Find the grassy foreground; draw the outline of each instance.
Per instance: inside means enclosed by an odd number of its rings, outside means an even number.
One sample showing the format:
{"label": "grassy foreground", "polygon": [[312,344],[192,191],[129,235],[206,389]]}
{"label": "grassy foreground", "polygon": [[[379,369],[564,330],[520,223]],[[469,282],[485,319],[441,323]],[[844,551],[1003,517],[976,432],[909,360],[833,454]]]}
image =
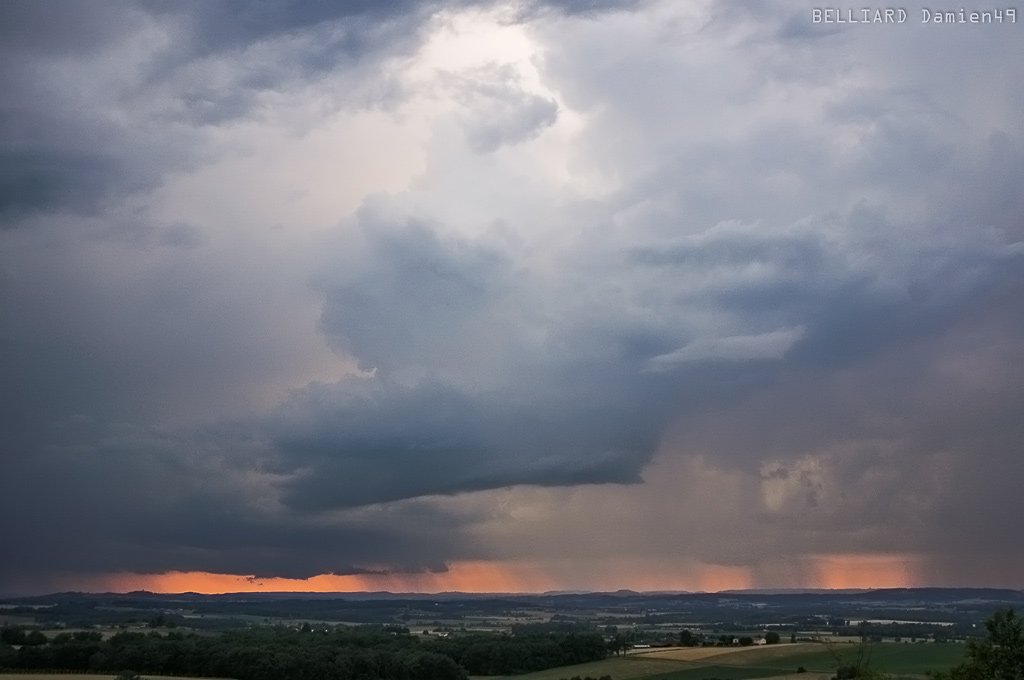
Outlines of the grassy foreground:
{"label": "grassy foreground", "polygon": [[[634,654],[515,676],[506,676],[506,680],[560,680],[576,676],[598,678],[607,674],[614,680],[704,680],[711,677],[726,680],[752,680],[758,678],[771,678],[775,680],[826,680],[832,677],[838,664],[856,654],[856,645],[836,645],[831,651],[822,644],[781,644],[765,647],[727,648],[674,648]],[[962,661],[966,647],[961,644],[889,644],[873,645],[870,649],[872,667],[898,677],[924,677],[928,671],[946,670]],[[21,674],[0,674],[0,680],[114,680],[115,675],[71,674]],[[184,680],[160,676],[143,675],[146,680]],[[801,666],[807,670],[804,674],[795,672]]]}
{"label": "grassy foreground", "polygon": [[[117,675],[111,674],[104,674],[46,673],[0,673],[1,680],[115,680]],[[229,680],[221,678],[185,678],[177,676],[169,676],[147,675],[144,674],[140,676],[145,680]]]}
{"label": "grassy foreground", "polygon": [[[703,680],[708,677],[724,680],[748,680],[756,678],[819,680],[832,677],[837,666],[856,655],[856,645],[837,645],[831,651],[822,644],[781,644],[768,647],[734,648],[678,648],[648,652],[510,677],[515,680],[560,680],[576,676],[597,678],[606,675],[616,680]],[[890,644],[873,645],[869,650],[872,668],[897,676],[924,677],[927,672],[945,670],[961,662],[965,651],[963,644]],[[804,667],[807,672],[797,674],[798,667]]]}

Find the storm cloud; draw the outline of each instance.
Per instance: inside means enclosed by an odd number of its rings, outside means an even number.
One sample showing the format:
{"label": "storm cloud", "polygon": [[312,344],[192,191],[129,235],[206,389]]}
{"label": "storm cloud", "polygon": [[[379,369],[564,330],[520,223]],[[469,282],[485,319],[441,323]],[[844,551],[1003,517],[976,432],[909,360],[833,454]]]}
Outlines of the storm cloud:
{"label": "storm cloud", "polygon": [[993,517],[1020,517],[1024,394],[1024,86],[1016,25],[917,25],[820,26],[792,3],[535,3],[437,3],[5,3],[0,87],[0,501],[5,514],[0,590],[54,589],[77,574],[200,572],[294,578],[331,574],[441,574],[460,561],[532,566],[560,587],[651,586],[715,587],[699,570],[717,568],[752,586],[822,585],[830,559],[898,560],[903,585],[1023,585],[1024,542]]}

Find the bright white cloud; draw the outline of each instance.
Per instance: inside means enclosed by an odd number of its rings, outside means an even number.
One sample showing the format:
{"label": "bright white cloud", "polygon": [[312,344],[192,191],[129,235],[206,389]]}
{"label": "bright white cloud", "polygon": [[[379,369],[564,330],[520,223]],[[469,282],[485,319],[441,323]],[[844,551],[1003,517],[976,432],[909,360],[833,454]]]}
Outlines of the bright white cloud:
{"label": "bright white cloud", "polygon": [[803,327],[781,329],[756,335],[734,336],[720,338],[698,339],[672,352],[654,357],[649,361],[649,370],[658,371],[666,371],[684,363],[704,360],[745,361],[764,359],[781,359],[804,334]]}

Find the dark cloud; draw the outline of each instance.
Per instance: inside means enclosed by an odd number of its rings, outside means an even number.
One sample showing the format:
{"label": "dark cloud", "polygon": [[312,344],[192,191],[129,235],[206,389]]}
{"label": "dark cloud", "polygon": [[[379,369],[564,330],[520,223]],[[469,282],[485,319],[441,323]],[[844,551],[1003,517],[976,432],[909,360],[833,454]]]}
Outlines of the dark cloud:
{"label": "dark cloud", "polygon": [[101,156],[77,156],[59,152],[51,153],[38,151],[30,153],[7,152],[0,156],[0,204],[7,215],[58,205],[77,205],[88,204],[96,195],[103,195],[115,187],[123,188],[124,176],[117,159]]}
{"label": "dark cloud", "polygon": [[142,15],[132,3],[114,1],[88,7],[72,0],[41,0],[37,2],[5,2],[0,10],[0,48],[10,59],[21,53],[28,58],[49,54],[69,55],[92,52],[120,39],[125,31],[138,27]]}
{"label": "dark cloud", "polygon": [[318,410],[303,402],[304,414],[325,410],[322,420],[300,430],[289,422],[275,435],[278,454],[298,473],[284,485],[283,503],[301,510],[354,506],[436,494],[447,494],[524,484],[557,485],[638,481],[637,471],[653,452],[658,429],[644,420],[658,420],[652,414],[637,414],[630,418],[620,409],[593,403],[585,396],[576,398],[583,403],[565,404],[563,399],[535,398],[532,403],[524,403],[532,394],[479,395],[428,384],[411,389],[386,385],[377,399],[362,393],[358,407],[330,392]]}
{"label": "dark cloud", "polygon": [[[0,56],[0,167],[0,224],[11,227],[24,212],[56,208],[95,212],[106,201],[155,185],[166,172],[192,166],[202,131],[181,126],[182,122],[197,127],[237,120],[260,106],[262,94],[311,78],[341,63],[374,59],[408,45],[429,8],[409,3],[234,2],[129,4],[107,3],[89,8],[73,2],[9,2],[0,11]],[[260,51],[261,41],[286,41],[321,26],[303,50]],[[225,63],[249,51],[245,67]]]}
{"label": "dark cloud", "polygon": [[364,228],[368,241],[364,259],[354,266],[344,268],[323,283],[327,300],[320,324],[329,338],[373,367],[389,373],[403,366],[414,367],[429,362],[444,362],[453,366],[467,353],[466,342],[460,335],[470,329],[482,314],[486,316],[501,301],[494,299],[508,294],[511,263],[503,253],[480,247],[470,242],[443,242],[429,226],[414,224],[394,230],[370,217]]}
{"label": "dark cloud", "polygon": [[[948,352],[946,338],[971,328],[982,338],[1019,338],[1022,328],[999,320],[1011,317],[1020,255],[993,240],[943,249],[971,268],[966,284],[934,255],[890,271],[884,258],[865,263],[873,249],[835,251],[816,227],[797,232],[727,225],[698,237],[584,258],[629,283],[630,300],[649,299],[656,291],[673,300],[645,321],[630,317],[622,300],[585,314],[560,311],[579,302],[554,291],[545,308],[529,309],[531,279],[514,270],[507,256],[467,241],[439,236],[436,224],[386,225],[365,216],[364,248],[351,248],[352,265],[320,281],[326,298],[321,325],[339,351],[350,352],[371,375],[306,387],[268,416],[188,431],[114,428],[74,418],[66,424],[44,423],[21,439],[26,447],[5,496],[10,503],[28,504],[30,492],[47,499],[31,523],[47,530],[28,533],[12,528],[6,544],[25,546],[13,572],[35,569],[51,560],[89,571],[194,569],[290,576],[351,572],[372,563],[413,570],[487,550],[464,544],[462,519],[437,515],[425,526],[399,511],[370,522],[314,520],[327,511],[519,485],[636,484],[673,418],[678,449],[755,473],[765,459],[781,461],[767,476],[798,480],[802,491],[790,511],[815,513],[794,522],[797,547],[870,550],[908,544],[888,521],[917,503],[915,529],[946,510],[926,499],[933,486],[915,482],[916,466],[943,452],[987,451],[1004,471],[1021,433],[1014,420],[1020,383],[1012,380],[971,419],[952,402],[922,398],[922,391],[955,389],[955,384],[927,383]],[[695,340],[686,329],[686,310],[695,311],[695,303],[730,311],[757,331]],[[756,558],[759,542],[697,549],[704,558],[736,563]],[[738,272],[755,265],[775,273],[752,282],[741,275],[718,280],[710,291],[692,287],[720,271]],[[787,462],[823,452],[829,475],[824,482]],[[536,314],[549,340],[531,345],[529,323]],[[57,526],[75,506],[79,525],[73,535]],[[1018,497],[992,489],[1002,509],[1014,511]],[[667,268],[674,273],[654,290],[647,275]],[[854,386],[837,390],[846,371],[857,377]],[[1002,418],[1002,432],[991,436],[992,418]],[[842,544],[847,530],[860,536],[855,544]],[[773,294],[774,276],[790,280]],[[86,399],[66,394],[68,408]],[[92,393],[109,379],[96,374]],[[238,479],[259,478],[255,490]],[[800,332],[781,324],[801,321]]]}
{"label": "dark cloud", "polygon": [[[6,580],[20,575],[53,571],[162,573],[168,570],[195,570],[304,578],[322,573],[348,574],[366,571],[360,564],[386,564],[408,571],[439,567],[451,554],[473,550],[466,545],[459,549],[442,522],[427,511],[405,512],[400,510],[327,523],[307,523],[276,511],[256,470],[238,477],[239,440],[231,440],[232,450],[221,449],[209,431],[200,440],[185,434],[121,427],[92,439],[86,422],[64,424],[64,428],[76,428],[74,445],[49,446],[4,465],[19,485],[4,485],[4,501],[14,507],[32,508],[23,521],[5,524],[2,539],[13,549],[0,574]],[[254,445],[249,444],[246,468],[252,462]]]}
{"label": "dark cloud", "polygon": [[[189,2],[106,3],[94,7],[58,0],[40,2],[6,2],[0,14],[0,226],[12,226],[24,212],[60,207],[90,213],[107,201],[155,184],[168,172],[192,166],[204,140],[200,129],[239,119],[263,107],[266,93],[286,91],[343,67],[355,72],[345,97],[351,106],[382,106],[402,96],[378,65],[382,58],[411,51],[419,42],[418,31],[435,12],[479,3],[447,3],[292,0]],[[493,111],[469,130],[479,149],[491,150],[508,140],[525,139],[553,120],[556,112],[553,102],[532,96],[519,101],[490,93]],[[614,2],[587,11],[611,8]]]}
{"label": "dark cloud", "polygon": [[[11,214],[57,206],[90,206],[108,191],[138,188],[131,171],[125,168],[125,150],[117,148],[118,129],[90,111],[83,111],[75,93],[61,86],[59,71],[62,64],[92,60],[145,25],[145,15],[132,6],[117,2],[88,7],[72,2],[10,2],[0,9],[0,168],[0,225],[9,226]],[[73,89],[81,88],[83,83],[74,83]]]}
{"label": "dark cloud", "polygon": [[[500,498],[581,488],[577,518],[620,510],[635,529],[664,516],[710,516],[709,529],[664,521],[680,538],[655,547],[644,530],[629,531],[629,551],[769,569],[796,554],[912,552],[937,580],[969,579],[971,553],[1019,560],[1024,543],[992,518],[1020,516],[1022,353],[1022,105],[1017,45],[1006,31],[943,33],[921,27],[820,31],[779,3],[716,4],[710,13],[657,3],[533,4],[504,22],[521,22],[532,61],[505,56],[408,76],[430,26],[442,36],[462,30],[435,12],[469,3],[150,3],[133,6],[7,3],[0,10],[0,225],[0,407],[0,503],[7,518],[0,540],[13,556],[0,566],[0,586],[31,573],[195,570],[274,576],[441,570],[452,560],[510,558]],[[306,163],[264,150],[306,143],[318,125],[344,142]],[[531,559],[560,544],[543,519],[510,545]],[[408,121],[423,156],[381,159],[385,136]],[[337,199],[377,160],[394,171],[367,195]],[[594,536],[573,544],[580,555],[618,549]],[[648,477],[664,467],[680,473],[679,489]],[[594,486],[618,503],[602,509]]]}
{"label": "dark cloud", "polygon": [[159,0],[148,2],[147,6],[162,14],[170,14],[189,24],[192,32],[194,49],[201,53],[244,47],[256,42],[284,34],[296,34],[325,23],[368,16],[366,27],[395,15],[407,13],[416,9],[416,4],[407,0],[393,0],[389,2],[373,2],[369,0],[345,0],[341,2],[329,2],[321,0],[260,0],[256,2],[245,2],[241,0],[220,0],[216,2],[163,2]]}
{"label": "dark cloud", "polygon": [[[443,240],[421,224],[393,230],[376,223],[359,258],[363,274],[328,286],[322,325],[341,351],[351,352],[374,377],[309,389],[280,413],[270,434],[285,466],[298,472],[286,485],[285,504],[308,510],[525,484],[552,485],[633,481],[652,456],[670,416],[694,408],[700,401],[728,403],[757,385],[771,386],[789,371],[831,372],[941,334],[1013,276],[1020,258],[996,241],[956,245],[958,266],[971,262],[970,272],[951,271],[941,257],[903,258],[898,272],[874,257],[876,231],[861,252],[846,243],[841,251],[822,239],[820,227],[805,230],[728,227],[664,247],[648,246],[638,251],[651,268],[673,267],[678,278],[675,309],[667,304],[659,313],[683,315],[697,301],[733,313],[761,332],[688,340],[678,320],[674,347],[659,323],[613,323],[624,310],[609,306],[598,318],[574,317],[543,309],[550,343],[528,346],[520,313],[529,291],[516,283],[505,257],[456,240]],[[708,281],[710,271],[738,271],[756,264],[766,271],[755,279],[720,280],[712,290],[694,289],[692,281]],[[645,298],[644,270],[620,265],[615,271],[637,286],[634,297]],[[745,455],[748,446],[725,447],[720,455]],[[857,212],[848,219],[857,228],[866,228]],[[659,340],[637,345],[639,337]]]}

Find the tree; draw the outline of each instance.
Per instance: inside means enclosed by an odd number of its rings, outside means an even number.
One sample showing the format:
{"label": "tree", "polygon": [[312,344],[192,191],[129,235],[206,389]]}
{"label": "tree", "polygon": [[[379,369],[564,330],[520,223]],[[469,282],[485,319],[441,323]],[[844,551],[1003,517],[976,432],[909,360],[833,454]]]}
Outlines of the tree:
{"label": "tree", "polygon": [[626,654],[629,648],[632,646],[624,635],[620,634],[616,634],[614,638],[608,641],[607,648],[617,656],[620,654]]}
{"label": "tree", "polygon": [[1024,677],[1024,620],[1017,616],[1012,608],[998,610],[984,623],[989,635],[984,641],[969,641],[964,662],[951,670],[948,674],[937,674],[935,678],[953,680],[1018,680]]}
{"label": "tree", "polygon": [[27,634],[24,629],[17,627],[11,627],[5,626],[0,629],[0,642],[6,643],[10,645],[23,645]]}
{"label": "tree", "polygon": [[45,634],[38,630],[31,630],[26,636],[21,645],[30,646],[46,645],[49,641]]}
{"label": "tree", "polygon": [[774,631],[768,631],[764,637],[766,644],[778,644],[780,641],[780,637],[778,633]]}

